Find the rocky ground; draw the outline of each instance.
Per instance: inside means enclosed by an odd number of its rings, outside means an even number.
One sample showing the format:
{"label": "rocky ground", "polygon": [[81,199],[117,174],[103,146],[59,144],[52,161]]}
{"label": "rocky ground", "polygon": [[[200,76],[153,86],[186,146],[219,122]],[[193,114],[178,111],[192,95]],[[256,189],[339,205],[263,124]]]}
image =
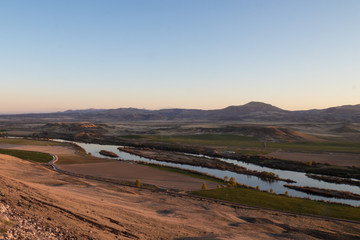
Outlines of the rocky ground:
{"label": "rocky ground", "polygon": [[[18,211],[13,209],[5,203],[0,203],[0,210],[2,226],[1,230],[3,235],[1,239],[72,239],[68,231],[64,229],[59,227],[55,227],[45,226],[45,223],[39,219],[29,217]],[[21,205],[21,201],[17,204]],[[46,219],[51,221],[51,218]]]}

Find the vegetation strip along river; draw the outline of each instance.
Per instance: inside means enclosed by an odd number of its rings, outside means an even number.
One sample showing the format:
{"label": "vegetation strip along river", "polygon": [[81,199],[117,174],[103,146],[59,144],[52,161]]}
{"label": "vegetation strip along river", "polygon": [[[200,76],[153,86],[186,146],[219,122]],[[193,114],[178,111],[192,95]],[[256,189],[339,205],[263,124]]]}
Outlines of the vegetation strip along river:
{"label": "vegetation strip along river", "polygon": [[224,170],[246,175],[256,176],[260,178],[265,181],[284,181],[290,183],[294,183],[295,181],[288,179],[284,179],[271,172],[262,171],[262,172],[257,171],[253,170],[248,170],[247,168],[228,163],[215,158],[207,158],[176,153],[156,150],[139,149],[131,148],[119,148],[119,150],[146,158],[153,159],[160,161],[173,162],[173,163],[186,164],[194,166],[207,167],[205,168]]}
{"label": "vegetation strip along river", "polygon": [[360,181],[356,180],[354,180],[346,178],[342,178],[327,176],[323,175],[307,174],[305,175],[311,178],[327,182],[341,184],[346,184],[356,186],[360,186]]}

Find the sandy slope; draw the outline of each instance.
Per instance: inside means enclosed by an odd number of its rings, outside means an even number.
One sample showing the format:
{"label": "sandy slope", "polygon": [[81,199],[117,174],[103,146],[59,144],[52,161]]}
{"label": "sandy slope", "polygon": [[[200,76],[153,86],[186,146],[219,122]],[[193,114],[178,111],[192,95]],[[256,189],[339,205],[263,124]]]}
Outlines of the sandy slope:
{"label": "sandy slope", "polygon": [[[0,154],[0,203],[12,210],[12,214],[1,213],[15,224],[10,229],[8,233],[13,234],[15,228],[20,240],[27,234],[21,230],[30,224],[36,226],[31,228],[32,234],[30,239],[38,239],[46,233],[53,239],[290,239],[357,239],[360,235],[360,224],[355,224],[315,219],[311,218],[243,208],[235,208],[224,206],[211,202],[195,200],[184,197],[173,197],[165,193],[154,192],[147,190],[121,186],[67,176],[54,172],[39,164],[26,161]],[[27,219],[25,223],[20,219]]]}

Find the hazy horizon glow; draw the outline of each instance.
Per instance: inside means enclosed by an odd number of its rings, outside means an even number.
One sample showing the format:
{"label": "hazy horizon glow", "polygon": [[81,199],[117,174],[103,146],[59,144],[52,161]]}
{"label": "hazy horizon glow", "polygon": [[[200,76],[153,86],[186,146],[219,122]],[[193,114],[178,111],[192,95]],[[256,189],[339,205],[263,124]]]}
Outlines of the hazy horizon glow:
{"label": "hazy horizon glow", "polygon": [[308,1],[264,0],[244,1],[240,0],[218,1],[210,0],[188,1],[117,1],[113,0],[101,1],[84,0],[74,1],[29,1],[0,1],[0,113],[49,112],[73,109],[134,107],[150,109],[173,108],[217,109],[232,105],[242,105],[251,101],[260,101],[288,110],[301,110],[326,108],[335,106],[360,104],[360,1],[354,0],[342,1],[328,0]]}

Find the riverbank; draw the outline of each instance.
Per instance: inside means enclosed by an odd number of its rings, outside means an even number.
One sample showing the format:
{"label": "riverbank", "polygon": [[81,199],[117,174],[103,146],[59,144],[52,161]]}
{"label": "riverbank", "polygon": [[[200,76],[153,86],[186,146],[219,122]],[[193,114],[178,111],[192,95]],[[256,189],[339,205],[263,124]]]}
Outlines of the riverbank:
{"label": "riverbank", "polygon": [[275,174],[271,172],[260,172],[252,170],[249,170],[244,167],[239,166],[219,160],[215,158],[208,158],[182,154],[184,153],[171,152],[160,150],[137,148],[126,148],[122,147],[118,150],[122,151],[139,156],[160,161],[191,165],[192,166],[198,166],[213,169],[225,170],[230,171],[236,173],[258,177],[266,181],[282,181],[290,183],[294,183],[294,181],[290,179],[286,179],[280,178]]}
{"label": "riverbank", "polygon": [[315,179],[331,183],[342,184],[346,184],[356,186],[360,186],[360,181],[344,178],[333,177],[321,175],[307,174],[305,175],[309,177],[310,178]]}
{"label": "riverbank", "polygon": [[355,194],[347,191],[339,191],[335,190],[318,188],[314,187],[303,186],[285,185],[284,184],[285,187],[310,194],[321,196],[338,198],[343,199],[349,199],[356,200],[360,200],[360,196],[359,194]]}

